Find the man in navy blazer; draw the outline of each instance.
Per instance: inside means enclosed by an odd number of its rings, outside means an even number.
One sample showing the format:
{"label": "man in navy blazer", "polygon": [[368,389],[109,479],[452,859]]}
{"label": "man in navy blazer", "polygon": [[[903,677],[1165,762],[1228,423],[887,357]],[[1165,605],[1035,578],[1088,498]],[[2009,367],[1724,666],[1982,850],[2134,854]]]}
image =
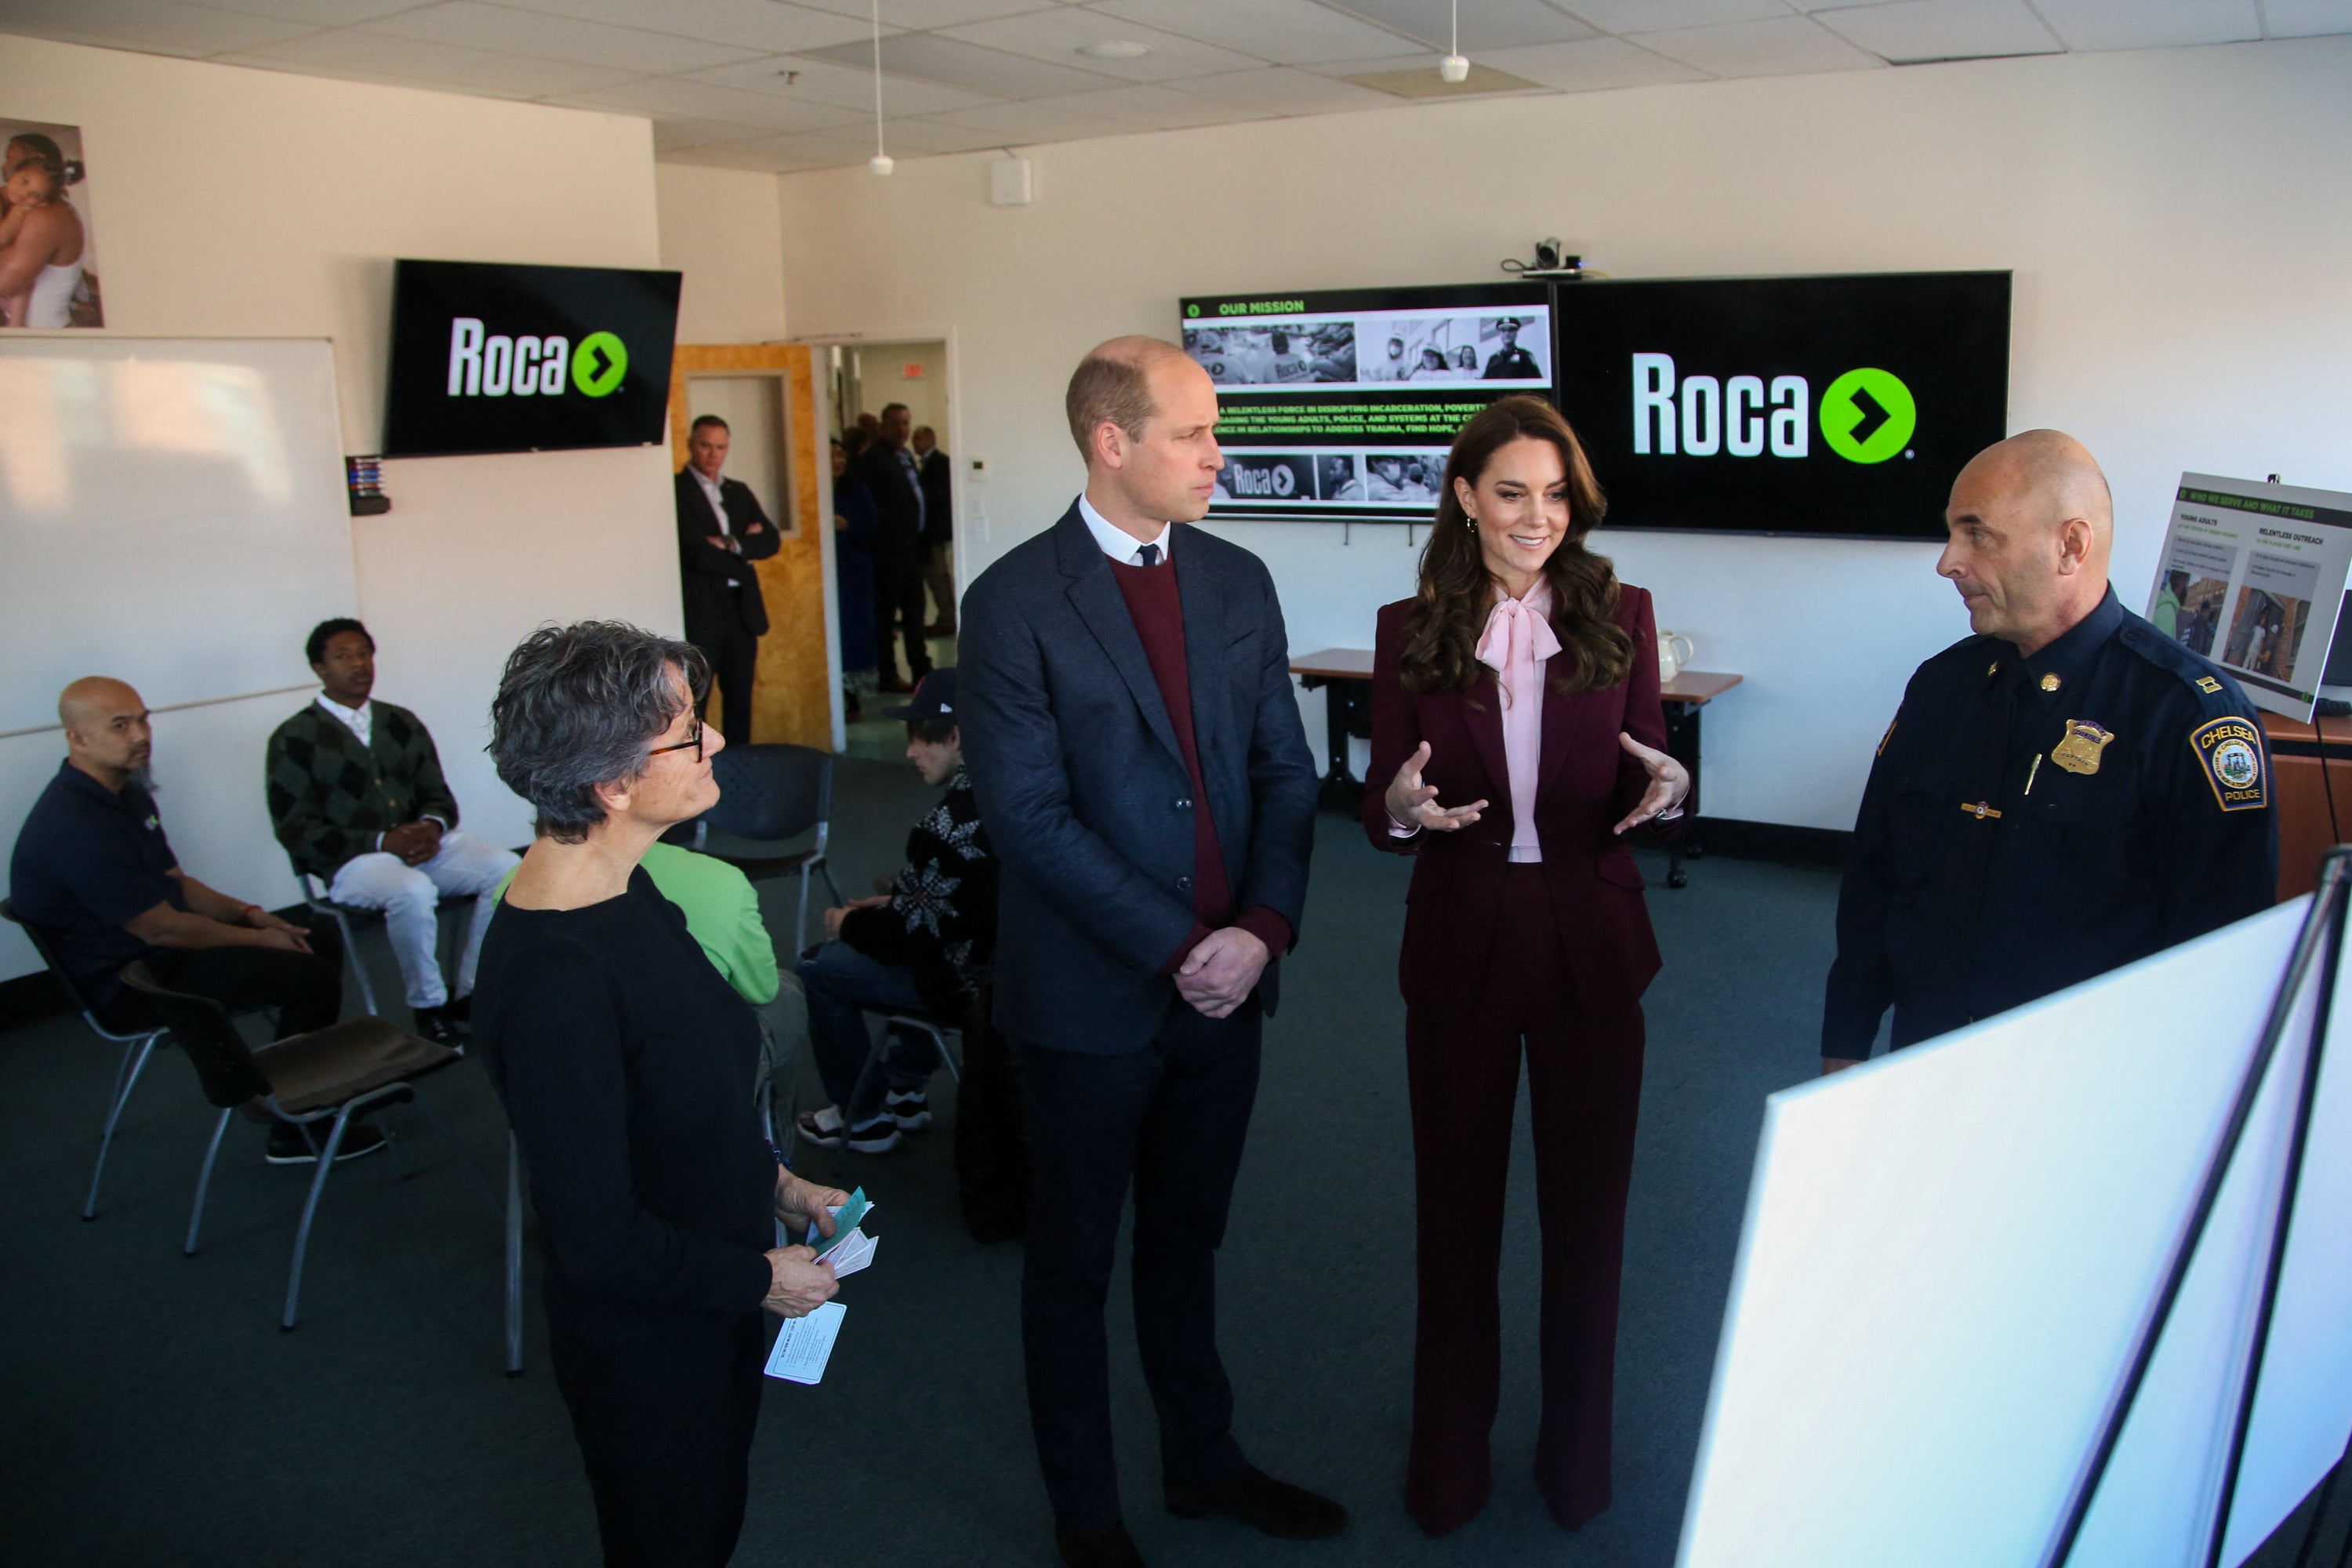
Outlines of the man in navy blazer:
{"label": "man in navy blazer", "polygon": [[782,538],[750,487],[720,474],[732,442],[729,426],[716,414],[698,416],[689,431],[689,461],[674,478],[686,639],[704,651],[718,679],[723,704],[722,733],[738,744],[750,742],[758,640],[770,627],[756,569],[750,563],[776,555]]}
{"label": "man in navy blazer", "polygon": [[1273,1535],[1307,1540],[1345,1528],[1344,1509],[1252,1467],[1232,1434],[1232,1393],[1216,1348],[1214,1268],[1257,1081],[1261,1018],[1275,1010],[1279,959],[1295,943],[1303,910],[1318,784],[1291,687],[1281,608],[1263,563],[1228,542],[1172,525],[1205,515],[1220,468],[1213,384],[1180,348],[1149,338],[1118,338],[1095,349],[1073,374],[1066,405],[1087,471],[1086,491],[1053,528],[1011,551],[971,585],[963,604],[961,652],[965,755],[1002,866],[994,1022],[1018,1047],[1040,1198],[1029,1229],[1022,1314],[1033,1425],[1064,1562],[1078,1568],[1142,1562],[1122,1524],[1112,1449],[1104,1307],[1126,1192],[1136,1192],[1133,1273],[1138,1347],[1159,1417],[1165,1502],[1180,1517],[1230,1513]]}

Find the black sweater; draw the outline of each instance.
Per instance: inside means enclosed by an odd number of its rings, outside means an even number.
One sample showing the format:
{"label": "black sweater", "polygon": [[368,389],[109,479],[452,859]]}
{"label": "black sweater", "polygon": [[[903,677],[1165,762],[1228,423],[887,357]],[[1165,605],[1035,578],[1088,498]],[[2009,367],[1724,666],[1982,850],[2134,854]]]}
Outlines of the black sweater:
{"label": "black sweater", "polygon": [[533,910],[503,903],[482,944],[473,1014],[476,1040],[527,1161],[552,1285],[635,1306],[740,1312],[758,1310],[769,1289],[776,1164],[757,1121],[752,1092],[761,1043],[757,1019],[691,938],[682,915],[637,868],[623,896],[574,910]]}

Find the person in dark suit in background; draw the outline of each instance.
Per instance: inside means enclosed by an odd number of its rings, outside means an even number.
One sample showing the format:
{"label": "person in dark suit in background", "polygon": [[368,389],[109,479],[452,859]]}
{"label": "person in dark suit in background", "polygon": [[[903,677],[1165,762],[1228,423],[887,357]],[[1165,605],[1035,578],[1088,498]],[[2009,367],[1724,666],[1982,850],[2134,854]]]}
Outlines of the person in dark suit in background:
{"label": "person in dark suit in background", "polygon": [[1303,909],[1318,784],[1287,672],[1285,626],[1271,577],[1256,557],[1212,535],[1173,527],[1205,515],[1221,464],[1214,384],[1180,348],[1149,338],[1118,338],[1091,352],[1070,380],[1066,409],[1087,468],[1086,490],[1056,524],[999,560],[966,592],[961,650],[964,752],[1002,866],[994,1017],[1019,1053],[1038,1193],[1023,1281],[1024,1339],[1033,1427],[1066,1564],[1133,1565],[1142,1561],[1123,1526],[1113,1454],[1104,1307],[1127,1191],[1135,1190],[1134,1310],[1140,1358],[1159,1417],[1165,1502],[1180,1517],[1229,1513],[1274,1536],[1314,1539],[1346,1528],[1343,1508],[1252,1467],[1232,1432],[1233,1397],[1216,1345],[1214,1270],[1257,1081],[1261,1021],[1276,1005],[1280,957],[1295,943]]}
{"label": "person in dark suit in background", "polygon": [[1609,1506],[1612,1388],[1620,1272],[1645,1030],[1639,999],[1661,963],[1625,833],[1680,809],[1688,773],[1666,754],[1652,601],[1584,546],[1606,506],[1577,437],[1547,401],[1521,395],[1501,399],[1464,426],[1454,446],[1414,598],[1383,606],[1377,618],[1371,754],[1362,819],[1376,848],[1415,856],[1400,961],[1418,1203],[1417,1324],[1406,1509],[1427,1533],[1440,1536],[1468,1523],[1491,1496],[1490,1438],[1500,1386],[1498,1269],[1513,1111],[1525,1041],[1542,1238],[1541,1416],[1535,1458],[1536,1484],[1558,1523],[1571,1531]]}
{"label": "person in dark suit in background", "polygon": [[[855,461],[855,468],[874,496],[882,517],[882,535],[876,552],[876,606],[882,691],[908,693],[931,667],[924,635],[922,562],[927,505],[917,459],[908,445],[912,419],[905,404],[891,404],[882,413],[875,443]],[[900,679],[892,639],[902,633],[908,674]]]}
{"label": "person in dark suit in background", "polygon": [[926,425],[913,430],[910,444],[919,462],[919,481],[925,499],[925,522],[922,535],[924,576],[937,615],[925,634],[930,637],[951,637],[957,634],[957,618],[953,567],[951,479],[950,456],[938,447],[935,430]]}
{"label": "person in dark suit in background", "polygon": [[759,639],[770,625],[753,562],[775,555],[781,536],[748,485],[720,477],[732,437],[725,419],[708,414],[695,419],[689,434],[689,461],[675,478],[675,496],[681,562],[687,640],[703,651],[718,679],[723,696],[723,730],[742,743],[751,740],[751,701]]}

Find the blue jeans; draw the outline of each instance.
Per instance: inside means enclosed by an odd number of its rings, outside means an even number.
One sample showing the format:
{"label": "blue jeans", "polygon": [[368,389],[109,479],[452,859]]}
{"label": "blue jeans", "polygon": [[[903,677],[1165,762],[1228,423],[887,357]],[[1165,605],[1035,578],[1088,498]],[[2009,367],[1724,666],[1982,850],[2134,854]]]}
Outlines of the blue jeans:
{"label": "blue jeans", "polygon": [[924,1008],[909,968],[885,963],[835,940],[800,963],[798,973],[806,994],[813,1054],[825,1090],[845,1119],[853,1125],[873,1118],[879,1109],[886,1089],[919,1089],[940,1066],[935,1047],[928,1037],[895,1039],[889,1046],[885,1072],[876,1073],[865,1086],[861,1102],[852,1104],[871,1045],[865,1016],[866,1010],[920,1012]]}

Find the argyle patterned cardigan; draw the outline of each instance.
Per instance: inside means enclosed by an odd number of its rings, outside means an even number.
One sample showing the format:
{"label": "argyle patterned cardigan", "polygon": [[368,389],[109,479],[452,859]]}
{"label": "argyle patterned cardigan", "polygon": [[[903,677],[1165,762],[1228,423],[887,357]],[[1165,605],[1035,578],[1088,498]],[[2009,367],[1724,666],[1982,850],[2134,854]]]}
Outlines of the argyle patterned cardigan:
{"label": "argyle patterned cardigan", "polygon": [[352,731],[313,702],[281,724],[270,736],[267,749],[267,799],[275,834],[299,868],[329,882],[346,861],[376,849],[379,836],[387,829],[430,815],[453,828],[458,822],[457,806],[445,780],[431,735],[413,712],[387,703],[373,701],[370,743],[363,747]]}

